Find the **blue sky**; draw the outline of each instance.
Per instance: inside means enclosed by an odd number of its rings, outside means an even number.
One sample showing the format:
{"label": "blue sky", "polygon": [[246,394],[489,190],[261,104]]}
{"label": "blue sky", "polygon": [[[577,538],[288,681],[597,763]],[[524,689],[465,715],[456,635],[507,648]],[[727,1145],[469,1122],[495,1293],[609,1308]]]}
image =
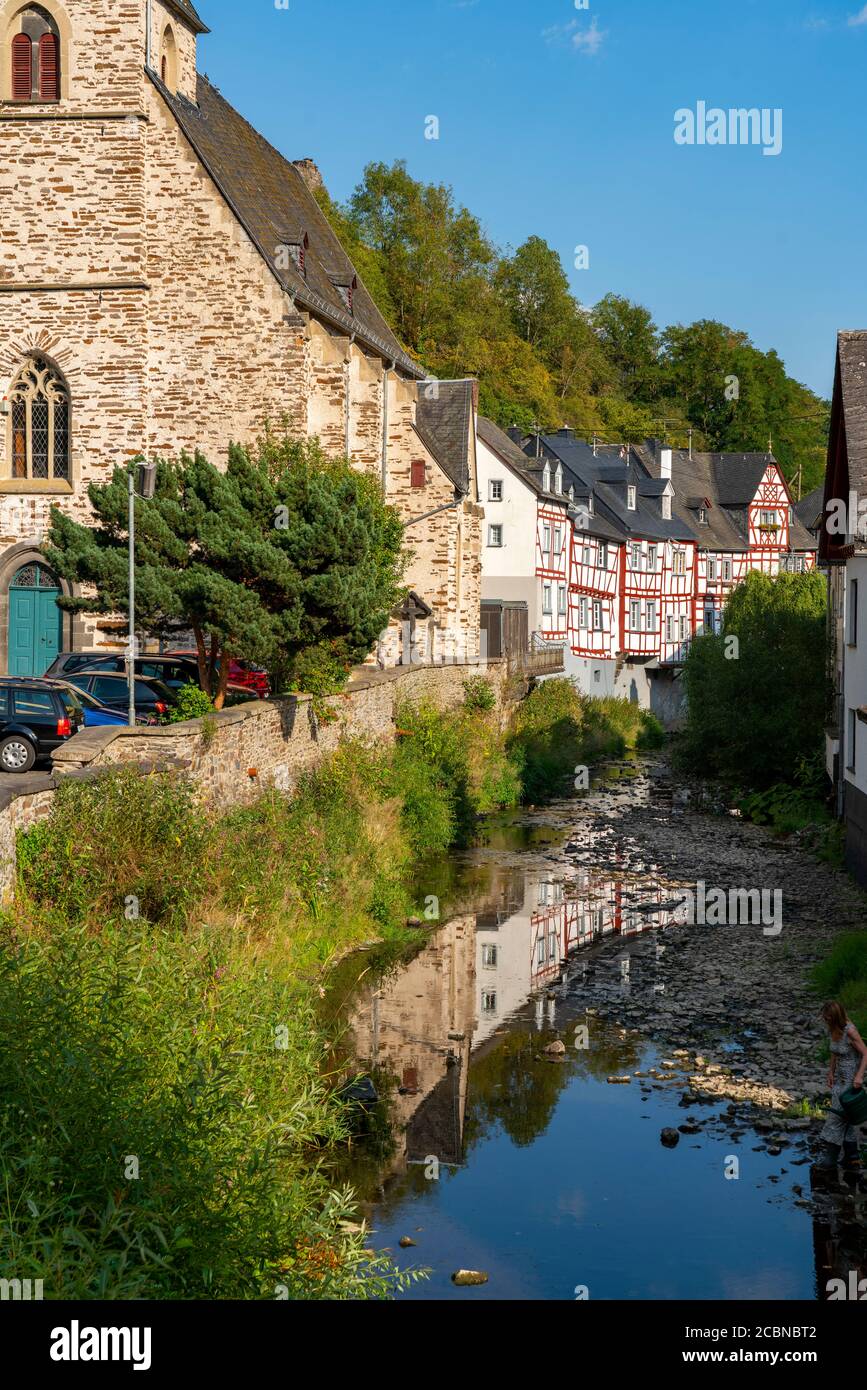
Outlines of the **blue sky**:
{"label": "blue sky", "polygon": [[[334,197],[346,198],[368,161],[404,158],[414,177],[450,184],[500,246],[516,245],[537,233],[559,251],[584,304],[612,290],[647,304],[660,325],[710,316],[746,330],[760,348],[777,348],[794,377],[829,395],[836,331],[867,326],[867,119],[864,98],[867,63],[867,5],[861,0],[593,0],[578,10],[574,0],[291,0],[280,10],[272,0],[196,0],[213,32],[202,41],[201,66],[229,100],[290,158],[315,158]],[[783,149],[769,158],[756,146],[679,146],[674,142],[675,110],[709,106],[783,109]],[[589,247],[590,269],[572,270],[577,245]],[[440,139],[425,140],[425,119],[439,117]]]}

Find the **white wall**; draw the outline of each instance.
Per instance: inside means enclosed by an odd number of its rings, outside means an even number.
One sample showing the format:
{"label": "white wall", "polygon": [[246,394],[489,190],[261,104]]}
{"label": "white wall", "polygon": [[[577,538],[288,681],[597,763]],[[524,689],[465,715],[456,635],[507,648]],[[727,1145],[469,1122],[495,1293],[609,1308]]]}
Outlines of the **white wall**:
{"label": "white wall", "polygon": [[[482,598],[527,601],[530,633],[540,627],[540,586],[536,576],[536,533],[537,499],[533,489],[521,481],[488,447],[481,438],[477,438],[477,456],[479,500],[484,510],[482,541]],[[503,546],[489,545],[489,528],[492,524],[502,526]],[[500,481],[504,500],[498,502],[490,500],[490,481]]]}
{"label": "white wall", "polygon": [[[860,792],[867,796],[867,724],[855,718],[854,772],[851,767],[853,760],[851,711],[867,706],[867,556],[857,555],[847,560],[844,608],[844,630],[843,635],[845,663],[844,690],[844,709],[841,756],[841,770],[847,782],[856,786]],[[852,580],[858,583],[857,618],[854,646],[852,644]]]}

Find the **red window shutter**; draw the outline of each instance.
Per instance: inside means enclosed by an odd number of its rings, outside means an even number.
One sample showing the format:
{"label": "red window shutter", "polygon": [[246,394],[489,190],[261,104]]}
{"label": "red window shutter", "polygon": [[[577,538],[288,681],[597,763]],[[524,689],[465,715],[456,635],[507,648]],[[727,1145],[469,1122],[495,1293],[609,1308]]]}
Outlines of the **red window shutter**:
{"label": "red window shutter", "polygon": [[41,35],[39,49],[40,97],[44,100],[58,100],[60,96],[60,83],[59,42],[56,35],[49,33]]}
{"label": "red window shutter", "polygon": [[424,460],[413,460],[411,464],[411,485],[413,488],[424,487],[426,483],[426,466]]}
{"label": "red window shutter", "polygon": [[20,101],[30,101],[32,93],[32,46],[30,36],[23,34],[15,35],[12,44],[12,99]]}

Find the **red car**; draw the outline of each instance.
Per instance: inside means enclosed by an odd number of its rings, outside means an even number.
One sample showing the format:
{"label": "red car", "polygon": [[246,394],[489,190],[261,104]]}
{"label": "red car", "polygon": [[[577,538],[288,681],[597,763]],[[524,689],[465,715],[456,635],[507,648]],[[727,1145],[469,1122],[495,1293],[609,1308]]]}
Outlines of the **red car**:
{"label": "red car", "polygon": [[[253,692],[257,698],[268,699],[271,693],[268,673],[264,668],[232,659],[229,664],[228,680],[230,687],[242,687]],[[167,652],[165,656],[181,657],[196,661],[196,653],[189,650]]]}

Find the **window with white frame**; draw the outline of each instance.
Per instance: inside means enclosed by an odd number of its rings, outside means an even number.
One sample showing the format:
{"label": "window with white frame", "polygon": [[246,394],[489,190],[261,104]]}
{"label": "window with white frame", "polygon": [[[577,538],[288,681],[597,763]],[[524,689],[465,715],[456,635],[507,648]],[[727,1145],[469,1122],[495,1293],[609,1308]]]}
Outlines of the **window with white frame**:
{"label": "window with white frame", "polygon": [[707,566],[707,574],[708,582],[715,582],[717,578],[717,560],[713,557],[708,557]]}
{"label": "window with white frame", "polygon": [[767,530],[774,530],[778,529],[778,515],[776,511],[760,511],[760,528]]}
{"label": "window with white frame", "polygon": [[481,1006],[482,1012],[488,1014],[495,1013],[497,1008],[497,994],[495,990],[483,989],[481,993]]}
{"label": "window with white frame", "polygon": [[683,615],[680,618],[680,638],[681,642],[686,641],[689,635],[689,620],[687,616]]}
{"label": "window with white frame", "polygon": [[565,584],[558,584],[558,613],[564,616],[567,612],[567,589]]}
{"label": "window with white frame", "polygon": [[558,495],[562,495],[563,487],[563,472],[562,465],[558,464],[555,475],[555,490]]}
{"label": "window with white frame", "polygon": [[709,604],[705,609],[704,620],[704,629],[707,634],[713,634],[715,631],[715,610],[713,605]]}
{"label": "window with white frame", "polygon": [[588,625],[588,600],[586,596],[581,596],[579,600],[579,629],[586,629]]}
{"label": "window with white frame", "polygon": [[593,605],[593,628],[597,631],[601,631],[603,625],[602,620],[602,604],[600,600],[594,600]]}
{"label": "window with white frame", "polygon": [[858,578],[851,578],[849,588],[848,629],[848,636],[847,640],[850,647],[856,647],[858,636]]}
{"label": "window with white frame", "polygon": [[551,546],[551,526],[546,521],[543,525],[543,538],[542,542],[543,558],[550,556]]}
{"label": "window with white frame", "polygon": [[663,494],[662,499],[662,517],[666,520],[671,520],[672,516],[672,507],[671,496],[667,494]]}
{"label": "window with white frame", "polygon": [[542,604],[543,614],[548,615],[552,614],[552,586],[550,582],[543,583],[542,596]]}
{"label": "window with white frame", "polygon": [[658,555],[658,547],[655,545],[648,545],[648,570],[653,572],[657,569]]}
{"label": "window with white frame", "polygon": [[589,541],[584,543],[582,550],[582,562],[584,565],[589,567],[592,563],[591,548]]}
{"label": "window with white frame", "polygon": [[550,492],[551,488],[551,472],[550,465],[546,463],[543,468],[543,473],[542,478],[543,484],[543,488],[546,492]]}
{"label": "window with white frame", "polygon": [[698,510],[698,520],[700,525],[707,525],[707,513],[705,507],[700,507]]}
{"label": "window with white frame", "polygon": [[630,484],[627,489],[627,504],[628,510],[632,511],[636,510],[637,498],[637,493],[636,486]]}
{"label": "window with white frame", "polygon": [[631,546],[631,568],[636,571],[641,571],[642,549],[640,544],[633,543]]}
{"label": "window with white frame", "polygon": [[673,552],[673,575],[684,575],[686,571],[686,552],[682,549],[675,549]]}
{"label": "window with white frame", "polygon": [[725,559],[722,564],[723,580],[725,582],[731,582],[732,576],[732,561],[729,559]]}
{"label": "window with white frame", "polygon": [[562,528],[559,526],[555,526],[554,531],[554,555],[558,557],[562,554],[563,546],[563,537]]}
{"label": "window with white frame", "polygon": [[668,644],[673,643],[674,639],[675,627],[674,625],[675,621],[672,615],[668,615],[666,618],[666,622],[665,626],[666,630],[666,640]]}
{"label": "window with white frame", "polygon": [[482,943],[482,966],[486,968],[495,968],[497,965],[497,945],[493,943]]}
{"label": "window with white frame", "polygon": [[503,500],[503,481],[500,479],[490,479],[488,486],[488,497],[491,502],[499,502]]}
{"label": "window with white frame", "polygon": [[608,547],[606,542],[599,542],[598,547],[598,567],[606,571],[608,567]]}
{"label": "window with white frame", "polygon": [[649,633],[655,633],[657,630],[657,604],[655,600],[649,600],[646,605],[646,628]]}
{"label": "window with white frame", "polygon": [[630,627],[633,632],[640,632],[641,628],[641,606],[639,600],[632,600],[630,603]]}
{"label": "window with white frame", "polygon": [[499,524],[490,524],[488,530],[488,545],[492,547],[501,547],[503,543],[503,527]]}

